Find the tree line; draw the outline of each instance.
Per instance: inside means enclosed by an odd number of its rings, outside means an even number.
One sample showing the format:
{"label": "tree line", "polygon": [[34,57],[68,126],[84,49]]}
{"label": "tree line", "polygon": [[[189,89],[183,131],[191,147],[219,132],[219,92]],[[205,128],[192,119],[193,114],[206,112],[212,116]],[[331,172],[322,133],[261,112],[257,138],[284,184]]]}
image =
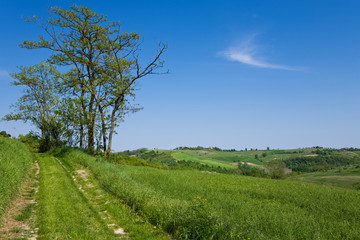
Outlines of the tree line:
{"label": "tree line", "polygon": [[25,40],[19,47],[30,49],[45,49],[50,52],[50,56],[34,66],[20,66],[18,72],[11,74],[14,79],[12,85],[24,87],[24,93],[12,107],[12,112],[6,115],[3,119],[8,120],[20,120],[34,124],[40,130],[42,142],[47,148],[64,141],[70,145],[88,149],[90,151],[101,150],[107,153],[111,151],[113,138],[117,126],[123,121],[126,114],[136,112],[142,109],[134,103],[136,86],[138,80],[153,74],[163,74],[168,72],[161,70],[165,64],[162,58],[167,49],[167,44],[159,43],[156,54],[146,63],[140,60],[142,39],[136,32],[124,32],[119,22],[109,21],[105,15],[101,15],[86,7],[74,5],[67,9],[56,7],[50,8],[48,20],[36,16],[28,18],[25,21],[36,24],[42,28],[44,35],[40,35],[36,41]]}

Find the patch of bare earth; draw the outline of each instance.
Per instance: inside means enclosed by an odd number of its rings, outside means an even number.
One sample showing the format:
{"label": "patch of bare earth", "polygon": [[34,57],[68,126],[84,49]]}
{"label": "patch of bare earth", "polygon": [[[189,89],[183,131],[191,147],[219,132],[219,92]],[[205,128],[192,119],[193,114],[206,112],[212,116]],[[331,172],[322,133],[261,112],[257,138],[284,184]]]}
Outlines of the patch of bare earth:
{"label": "patch of bare earth", "polygon": [[241,164],[246,164],[252,166],[259,166],[259,165],[249,162],[241,162]]}
{"label": "patch of bare earth", "polygon": [[319,155],[317,154],[307,154],[309,155],[304,155],[304,157],[315,157]]}
{"label": "patch of bare earth", "polygon": [[2,220],[2,223],[0,227],[0,239],[11,239],[26,238],[32,240],[37,239],[37,230],[35,226],[36,216],[33,212],[27,220],[21,221],[15,220],[26,206],[30,204],[36,204],[35,195],[38,191],[38,176],[40,171],[40,167],[36,161],[31,170],[32,175],[23,183],[18,193],[10,204],[10,205]]}

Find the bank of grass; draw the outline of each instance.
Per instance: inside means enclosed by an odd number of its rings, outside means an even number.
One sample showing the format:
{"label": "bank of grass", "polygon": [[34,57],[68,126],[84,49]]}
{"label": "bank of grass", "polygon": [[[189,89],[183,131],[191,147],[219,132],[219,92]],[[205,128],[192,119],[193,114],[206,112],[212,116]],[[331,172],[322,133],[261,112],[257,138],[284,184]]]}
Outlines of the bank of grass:
{"label": "bank of grass", "polygon": [[28,175],[33,161],[33,157],[28,148],[24,144],[17,140],[1,137],[0,138],[0,222],[1,224],[1,219],[9,203],[14,196],[19,190],[21,185]]}
{"label": "bank of grass", "polygon": [[105,189],[115,195],[153,223],[161,227],[176,238],[183,239],[208,239],[212,237],[216,239],[237,239],[241,238],[266,239],[356,239],[360,234],[360,211],[358,201],[360,195],[359,191],[326,187],[305,183],[264,179],[187,170],[165,170],[146,167],[119,165],[108,163],[99,158],[95,158],[77,150],[66,149],[57,155],[88,167]]}

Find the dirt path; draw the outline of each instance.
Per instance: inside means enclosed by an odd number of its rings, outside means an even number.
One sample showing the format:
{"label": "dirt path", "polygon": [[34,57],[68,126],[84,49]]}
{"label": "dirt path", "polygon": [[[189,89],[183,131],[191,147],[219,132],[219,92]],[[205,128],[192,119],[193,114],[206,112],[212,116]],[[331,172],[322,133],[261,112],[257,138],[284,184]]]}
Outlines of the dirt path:
{"label": "dirt path", "polygon": [[19,192],[15,198],[10,205],[9,209],[5,214],[3,218],[3,223],[0,229],[0,239],[20,239],[26,238],[32,240],[37,238],[37,230],[35,224],[36,220],[36,216],[35,212],[36,210],[37,204],[35,196],[38,191],[38,181],[40,169],[38,162],[35,162],[31,170],[31,173],[28,179],[23,183]]}

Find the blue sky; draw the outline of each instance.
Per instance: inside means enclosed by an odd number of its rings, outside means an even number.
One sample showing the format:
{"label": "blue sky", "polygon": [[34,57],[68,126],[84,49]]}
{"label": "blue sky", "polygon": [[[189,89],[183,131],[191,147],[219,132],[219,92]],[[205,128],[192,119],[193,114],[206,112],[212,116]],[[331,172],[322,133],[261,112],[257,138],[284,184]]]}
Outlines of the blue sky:
{"label": "blue sky", "polygon": [[[9,107],[21,94],[21,89],[9,85],[11,80],[7,74],[16,70],[16,66],[35,64],[47,57],[49,52],[42,50],[28,50],[17,47],[24,40],[35,40],[37,35],[43,33],[38,26],[23,22],[23,17],[35,15],[47,17],[47,7],[56,5],[67,8],[74,3],[86,6],[99,13],[107,14],[109,19],[121,21],[124,31],[137,31],[144,39],[144,60],[149,59],[159,41],[167,42],[169,49],[166,56],[166,66],[171,74],[146,78],[139,81],[136,102],[145,109],[127,117],[125,122],[118,128],[113,147],[116,151],[143,147],[165,149],[181,146],[217,146],[223,148],[293,148],[313,146],[336,147],[360,147],[360,21],[360,1],[289,1],[249,1],[88,1],[15,1],[5,0],[0,2],[0,117],[9,112]],[[32,126],[19,122],[0,122],[0,129],[15,135],[29,131]]]}

